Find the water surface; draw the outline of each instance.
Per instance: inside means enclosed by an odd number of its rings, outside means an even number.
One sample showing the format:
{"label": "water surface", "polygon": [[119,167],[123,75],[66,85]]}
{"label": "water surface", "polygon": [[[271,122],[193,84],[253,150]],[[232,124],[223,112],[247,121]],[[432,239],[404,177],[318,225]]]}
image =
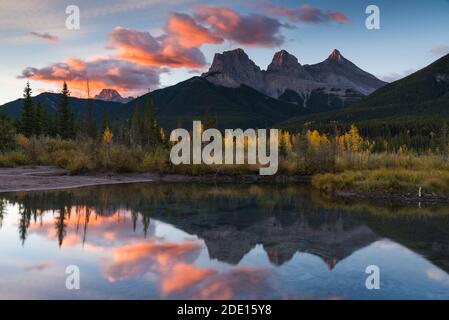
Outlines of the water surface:
{"label": "water surface", "polygon": [[[91,187],[69,190],[0,194],[0,299],[258,299],[449,299],[449,207],[437,206],[364,203],[325,199],[308,191],[307,185],[232,185],[131,184],[125,185]],[[373,264],[380,268],[381,290],[368,290],[365,285],[366,277],[365,268]],[[66,290],[66,270],[68,265],[77,265],[80,271],[80,290]]]}

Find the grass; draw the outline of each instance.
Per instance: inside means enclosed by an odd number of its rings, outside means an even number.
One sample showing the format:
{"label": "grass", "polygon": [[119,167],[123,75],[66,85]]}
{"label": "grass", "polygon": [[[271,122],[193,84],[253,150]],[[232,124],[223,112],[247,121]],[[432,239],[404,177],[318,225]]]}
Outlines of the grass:
{"label": "grass", "polygon": [[[449,195],[449,162],[447,157],[430,153],[423,155],[397,152],[393,153],[374,153],[367,151],[354,152],[346,150],[334,153],[328,143],[322,146],[305,149],[301,152],[293,148],[280,160],[278,174],[290,176],[299,175],[313,176],[312,183],[313,187],[325,193],[336,193],[344,191],[417,193],[420,187],[424,193],[432,193],[440,195]],[[187,175],[229,175],[258,174],[259,167],[255,165],[185,165],[175,166],[170,163],[168,149],[159,147],[151,150],[119,144],[106,144],[90,139],[72,141],[44,137],[27,139],[19,134],[14,151],[5,151],[0,153],[0,167],[11,167],[25,165],[53,165],[66,169],[72,174],[81,174],[97,172],[112,173],[150,172],[164,174],[172,173]]]}
{"label": "grass", "polygon": [[218,174],[235,175],[257,173],[258,166],[240,165],[182,165],[176,166],[172,165],[169,159],[169,150],[159,147],[152,150],[146,150],[140,147],[134,147],[118,144],[112,144],[108,145],[89,139],[79,141],[63,140],[56,138],[32,138],[28,139],[22,136],[18,136],[16,150],[0,153],[0,167],[12,167],[24,165],[53,165],[66,169],[72,174],[83,174],[96,172],[119,173],[132,173],[151,172],[163,174],[172,173],[190,175]]}
{"label": "grass", "polygon": [[344,191],[379,192],[388,193],[392,192],[405,193],[414,193],[418,194],[420,187],[424,193],[431,193],[439,195],[449,195],[449,171],[443,170],[429,170],[409,169],[387,168],[379,168],[381,169],[368,170],[346,171],[335,174],[323,174],[315,175],[312,180],[313,186],[318,189],[327,193],[332,193]]}

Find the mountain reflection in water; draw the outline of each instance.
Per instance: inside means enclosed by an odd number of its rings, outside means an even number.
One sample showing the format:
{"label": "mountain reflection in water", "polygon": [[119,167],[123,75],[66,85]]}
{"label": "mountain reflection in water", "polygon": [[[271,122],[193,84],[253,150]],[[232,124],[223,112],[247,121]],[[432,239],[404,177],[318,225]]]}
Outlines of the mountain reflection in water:
{"label": "mountain reflection in water", "polygon": [[[318,298],[322,299],[449,298],[449,208],[443,206],[419,207],[327,200],[310,192],[307,185],[232,185],[130,184],[111,186],[102,186],[59,191],[20,192],[0,195],[0,298],[133,298],[166,299],[177,298],[200,299],[254,299],[263,298],[286,299]],[[365,289],[365,268],[373,263],[381,268],[381,290],[373,291]],[[70,291],[65,288],[66,265],[79,265],[81,273],[81,290]]]}

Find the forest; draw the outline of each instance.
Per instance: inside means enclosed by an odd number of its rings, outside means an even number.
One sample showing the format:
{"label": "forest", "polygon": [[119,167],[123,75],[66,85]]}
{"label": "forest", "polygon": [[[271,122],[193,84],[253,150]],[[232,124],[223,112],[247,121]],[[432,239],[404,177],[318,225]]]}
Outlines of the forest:
{"label": "forest", "polygon": [[[367,123],[326,125],[308,124],[292,129],[279,131],[279,153],[280,159],[278,175],[287,176],[311,176],[313,185],[324,192],[352,190],[392,192],[410,192],[414,194],[449,194],[449,167],[448,163],[449,145],[447,123],[441,120],[427,123]],[[88,105],[84,114],[77,117],[73,115],[68,102],[70,91],[65,82],[61,91],[58,108],[56,114],[51,114],[40,104],[35,105],[31,97],[32,91],[29,83],[25,86],[21,118],[13,119],[0,112],[0,167],[11,167],[23,165],[54,165],[68,170],[71,174],[143,172],[170,173],[193,175],[223,174],[227,175],[256,174],[260,165],[173,165],[169,160],[170,149],[172,145],[165,131],[157,123],[151,98],[142,105],[137,105],[131,118],[123,121],[113,120],[105,111],[100,126],[94,116],[93,107]],[[204,129],[212,127],[212,123],[204,122]]]}

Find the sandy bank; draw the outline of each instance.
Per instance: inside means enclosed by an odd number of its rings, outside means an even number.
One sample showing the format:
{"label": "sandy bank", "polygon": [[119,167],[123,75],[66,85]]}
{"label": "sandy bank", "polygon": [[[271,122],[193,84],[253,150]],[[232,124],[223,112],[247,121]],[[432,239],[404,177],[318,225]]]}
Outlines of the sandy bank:
{"label": "sandy bank", "polygon": [[305,181],[309,181],[309,178],[299,177],[265,177],[257,175],[222,176],[211,175],[195,176],[177,175],[173,174],[169,175],[161,175],[153,173],[125,174],[112,174],[68,175],[68,172],[60,168],[48,166],[25,166],[13,168],[0,168],[0,193],[5,192],[44,190],[64,189],[100,185],[130,183],[161,182],[217,182],[254,183],[270,181],[292,182]]}

